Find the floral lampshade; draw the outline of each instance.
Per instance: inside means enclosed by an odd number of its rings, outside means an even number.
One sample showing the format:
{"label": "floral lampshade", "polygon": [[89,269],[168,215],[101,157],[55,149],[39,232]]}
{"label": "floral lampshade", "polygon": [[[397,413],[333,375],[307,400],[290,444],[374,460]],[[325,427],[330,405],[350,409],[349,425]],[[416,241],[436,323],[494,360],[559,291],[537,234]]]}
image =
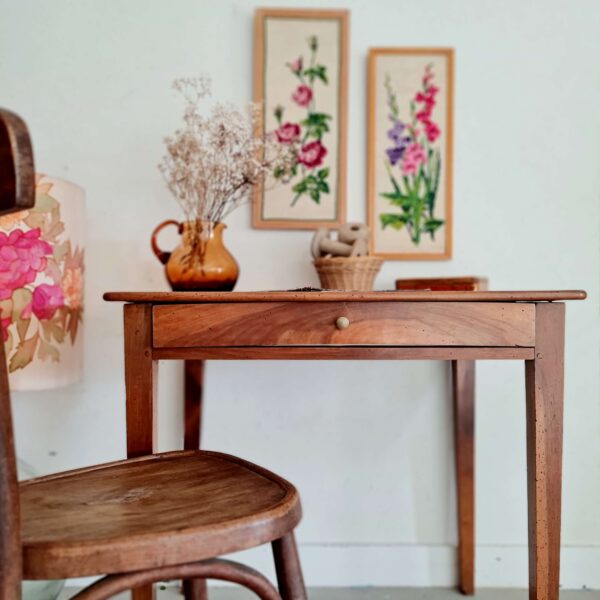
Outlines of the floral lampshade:
{"label": "floral lampshade", "polygon": [[82,336],[84,251],[83,246],[84,224],[84,191],[73,183],[39,174],[36,178],[36,200],[34,208],[0,218],[0,323],[6,350],[11,389],[23,390],[46,389],[73,383],[80,379],[82,370]]}

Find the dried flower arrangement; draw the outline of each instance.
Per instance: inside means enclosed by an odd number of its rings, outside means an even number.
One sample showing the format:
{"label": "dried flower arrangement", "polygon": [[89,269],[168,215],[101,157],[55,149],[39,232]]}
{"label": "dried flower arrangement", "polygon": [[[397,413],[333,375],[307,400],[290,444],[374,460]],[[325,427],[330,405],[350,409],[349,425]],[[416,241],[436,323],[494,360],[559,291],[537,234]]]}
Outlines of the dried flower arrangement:
{"label": "dried flower arrangement", "polygon": [[172,85],[185,99],[183,126],[172,135],[165,138],[166,152],[159,166],[168,187],[179,203],[188,221],[197,224],[203,238],[205,233],[200,224],[222,222],[227,215],[249,199],[253,186],[261,181],[265,174],[278,170],[287,170],[286,158],[273,134],[259,136],[261,115],[258,106],[250,104],[246,115],[230,104],[216,103],[208,116],[200,114],[200,102],[211,95],[211,81],[205,77],[176,79]]}

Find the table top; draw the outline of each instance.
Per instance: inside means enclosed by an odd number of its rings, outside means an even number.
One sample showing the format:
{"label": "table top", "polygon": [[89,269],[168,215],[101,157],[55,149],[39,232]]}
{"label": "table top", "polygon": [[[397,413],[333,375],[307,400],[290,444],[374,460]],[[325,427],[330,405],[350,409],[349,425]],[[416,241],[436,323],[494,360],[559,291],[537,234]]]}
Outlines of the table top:
{"label": "table top", "polygon": [[294,290],[290,291],[185,292],[106,292],[103,297],[106,301],[159,304],[188,303],[293,302],[325,302],[329,301],[340,302],[545,302],[571,300],[584,300],[587,296],[586,292],[581,290],[537,291],[374,291],[317,291]]}

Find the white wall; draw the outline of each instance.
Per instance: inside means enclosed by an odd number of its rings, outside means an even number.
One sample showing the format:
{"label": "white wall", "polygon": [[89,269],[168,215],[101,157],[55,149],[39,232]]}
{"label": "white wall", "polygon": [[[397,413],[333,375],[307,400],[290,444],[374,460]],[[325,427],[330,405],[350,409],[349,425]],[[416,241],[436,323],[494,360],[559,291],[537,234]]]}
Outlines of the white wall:
{"label": "white wall", "polygon": [[[587,288],[590,299],[568,305],[567,338],[562,582],[565,587],[600,586],[600,562],[599,218],[600,6],[597,1],[398,0],[329,2],[351,10],[348,215],[353,221],[365,219],[365,57],[369,45],[446,45],[456,47],[455,246],[451,262],[388,262],[378,280],[378,288],[392,288],[395,277],[471,274],[489,275],[494,289]],[[100,295],[107,290],[167,289],[159,265],[149,251],[148,234],[159,221],[179,215],[155,168],[162,152],[161,139],[177,125],[181,106],[170,87],[172,78],[206,72],[213,76],[215,97],[241,104],[251,99],[251,0],[53,0],[0,0],[0,103],[23,114],[33,134],[38,170],[72,179],[88,191],[88,219],[85,381],[79,386],[54,392],[14,395],[19,454],[43,473],[124,456],[124,420],[121,306],[104,304]],[[308,584],[452,585],[455,580],[455,512],[448,368],[444,363],[328,363],[216,362],[208,365],[205,446],[238,453],[284,474],[300,486],[306,515],[298,533]],[[477,369],[477,580],[480,585],[527,585],[523,367],[516,362],[482,362]],[[308,256],[310,232],[253,231],[246,208],[231,217],[226,241],[241,263],[240,290],[289,288],[318,283]],[[180,365],[172,363],[161,367],[161,448],[178,447],[180,431]],[[268,553],[256,552],[251,559],[266,565]],[[305,6],[322,6],[321,2],[305,0]]]}

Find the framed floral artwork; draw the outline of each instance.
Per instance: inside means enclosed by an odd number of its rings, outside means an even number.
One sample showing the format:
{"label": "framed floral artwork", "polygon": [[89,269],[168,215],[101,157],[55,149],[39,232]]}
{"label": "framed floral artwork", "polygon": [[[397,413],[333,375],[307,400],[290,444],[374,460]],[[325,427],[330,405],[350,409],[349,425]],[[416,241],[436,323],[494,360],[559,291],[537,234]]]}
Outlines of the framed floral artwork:
{"label": "framed floral artwork", "polygon": [[345,221],[345,208],[348,11],[327,10],[258,9],[255,14],[254,65],[254,99],[262,112],[262,133],[272,134],[285,158],[285,166],[274,169],[255,190],[253,201],[253,225],[257,228],[292,229],[312,229],[318,227],[335,227]]}
{"label": "framed floral artwork", "polygon": [[452,186],[453,50],[446,48],[372,48],[368,53],[368,175],[367,179],[368,217],[371,230],[371,253],[389,259],[440,260],[451,258],[452,246]]}

